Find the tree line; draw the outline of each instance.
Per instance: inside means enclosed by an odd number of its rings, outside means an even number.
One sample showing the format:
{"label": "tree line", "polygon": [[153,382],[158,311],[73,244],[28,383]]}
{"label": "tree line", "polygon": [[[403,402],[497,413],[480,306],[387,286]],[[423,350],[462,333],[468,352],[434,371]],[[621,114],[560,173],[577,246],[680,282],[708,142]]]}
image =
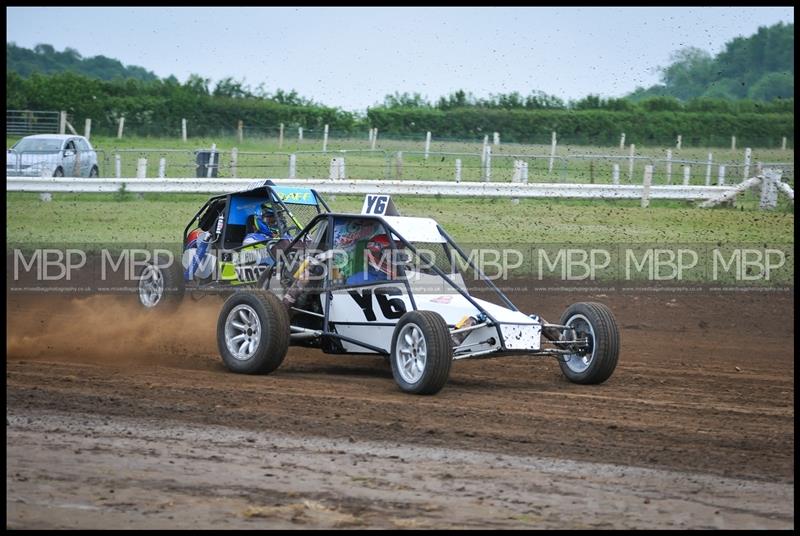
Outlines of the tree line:
{"label": "tree line", "polygon": [[93,119],[93,133],[111,135],[120,117],[126,117],[126,132],[143,135],[176,136],[183,118],[190,122],[192,135],[212,135],[233,130],[241,119],[249,127],[272,129],[283,123],[289,128],[321,129],[326,123],[333,130],[359,134],[375,126],[384,135],[419,135],[431,130],[437,137],[478,138],[498,130],[506,141],[548,143],[552,130],[569,143],[614,144],[621,132],[641,144],[672,144],[680,134],[687,144],[725,145],[733,134],[750,146],[774,146],[784,135],[793,140],[793,24],[759,28],[752,37],[733,39],[717,57],[693,48],[676,53],[671,64],[662,70],[662,84],[647,89],[639,88],[625,98],[605,98],[593,94],[570,102],[537,90],[525,95],[516,92],[479,97],[462,88],[432,102],[418,93],[394,93],[362,114],[323,105],[298,95],[295,90],[267,92],[263,84],[253,88],[229,76],[212,85],[209,79],[193,73],[183,84],[173,76],[162,79],[138,66],[123,66],[119,61],[101,56],[83,58],[73,49],[56,52],[51,45],[37,45],[32,51],[7,43],[7,109],[67,110],[75,120]]}

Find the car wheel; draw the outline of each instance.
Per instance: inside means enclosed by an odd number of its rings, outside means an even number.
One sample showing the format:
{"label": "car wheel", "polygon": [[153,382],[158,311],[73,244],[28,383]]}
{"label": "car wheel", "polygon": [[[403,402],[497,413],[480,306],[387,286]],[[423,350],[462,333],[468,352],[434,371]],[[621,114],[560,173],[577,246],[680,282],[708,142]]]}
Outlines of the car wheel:
{"label": "car wheel", "polygon": [[561,316],[561,324],[575,328],[571,330],[564,330],[560,340],[566,341],[586,338],[587,345],[576,349],[574,353],[566,355],[559,363],[563,374],[572,382],[580,384],[598,384],[607,380],[615,369],[618,359],[620,340],[619,331],[614,317],[609,308],[600,303],[584,302],[570,305]]}
{"label": "car wheel", "polygon": [[453,357],[453,351],[449,328],[441,315],[432,311],[409,311],[401,317],[395,328],[392,340],[390,359],[393,377],[400,388],[407,393],[431,395],[439,392],[448,380]]}
{"label": "car wheel", "polygon": [[64,173],[62,168],[61,167],[57,167],[53,174],[53,177],[64,177]]}
{"label": "car wheel", "polygon": [[97,178],[99,175],[99,171],[97,167],[98,166],[93,166],[90,171],[89,176],[89,178]]}
{"label": "car wheel", "polygon": [[171,310],[181,303],[185,291],[182,266],[173,259],[170,263],[163,257],[158,257],[155,262],[146,264],[139,275],[138,282],[138,289],[139,301],[147,310]]}
{"label": "car wheel", "polygon": [[228,298],[221,309],[217,324],[217,340],[219,351],[226,367],[232,372],[248,374],[267,374],[278,368],[283,361],[288,350],[290,339],[290,326],[288,313],[285,307],[275,295],[267,291],[250,290],[237,292]]}

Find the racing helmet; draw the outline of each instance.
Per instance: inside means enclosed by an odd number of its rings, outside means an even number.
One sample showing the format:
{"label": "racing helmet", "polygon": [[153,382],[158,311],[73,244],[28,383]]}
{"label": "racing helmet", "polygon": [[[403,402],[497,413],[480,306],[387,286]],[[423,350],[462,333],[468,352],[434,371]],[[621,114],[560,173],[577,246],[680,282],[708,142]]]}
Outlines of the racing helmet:
{"label": "racing helmet", "polygon": [[187,235],[185,248],[187,249],[197,247],[197,243],[203,231],[199,228],[196,228]]}
{"label": "racing helmet", "polygon": [[391,250],[391,243],[389,237],[385,234],[379,234],[374,236],[367,242],[366,249],[366,257],[371,267],[386,274],[387,276],[392,277]]}
{"label": "racing helmet", "polygon": [[256,226],[258,227],[258,231],[263,233],[274,234],[274,231],[277,230],[277,215],[274,209],[267,203],[262,203],[256,211]]}

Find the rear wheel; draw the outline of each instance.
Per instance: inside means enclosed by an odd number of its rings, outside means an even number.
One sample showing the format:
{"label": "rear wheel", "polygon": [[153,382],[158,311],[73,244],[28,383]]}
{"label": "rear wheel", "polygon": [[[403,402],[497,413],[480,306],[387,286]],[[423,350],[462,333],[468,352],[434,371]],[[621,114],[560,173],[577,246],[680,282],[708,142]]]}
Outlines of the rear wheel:
{"label": "rear wheel", "polygon": [[185,290],[181,265],[173,259],[171,261],[163,257],[158,257],[155,262],[146,264],[139,275],[138,288],[139,301],[146,309],[174,309],[182,301]]}
{"label": "rear wheel", "polygon": [[290,335],[289,317],[285,307],[275,295],[268,291],[249,290],[235,293],[226,300],[219,315],[217,326],[217,340],[219,351],[227,368],[233,372],[248,374],[267,374],[278,368],[284,359],[289,347]]}
{"label": "rear wheel", "polygon": [[90,171],[89,176],[91,178],[97,178],[99,175],[99,171],[97,167],[98,166],[93,166]]}
{"label": "rear wheel", "polygon": [[411,311],[404,314],[397,323],[393,334],[390,359],[393,377],[400,388],[406,392],[416,394],[435,394],[443,388],[448,379],[453,357],[453,352],[449,329],[441,315],[432,311]]}
{"label": "rear wheel", "polygon": [[617,364],[620,342],[618,327],[610,309],[601,303],[583,302],[570,305],[561,317],[561,324],[573,328],[562,333],[561,341],[575,340],[578,344],[573,347],[574,352],[568,355],[559,363],[563,374],[572,382],[582,384],[598,384],[607,380],[612,374]]}
{"label": "rear wheel", "polygon": [[53,174],[53,177],[64,177],[64,172],[62,168],[61,167],[57,167]]}

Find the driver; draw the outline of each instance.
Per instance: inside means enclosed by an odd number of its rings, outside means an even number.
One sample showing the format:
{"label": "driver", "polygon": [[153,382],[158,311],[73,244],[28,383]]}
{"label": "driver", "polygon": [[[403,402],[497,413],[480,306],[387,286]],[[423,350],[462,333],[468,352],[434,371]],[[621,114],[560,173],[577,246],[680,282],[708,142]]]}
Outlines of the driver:
{"label": "driver", "polygon": [[287,240],[291,240],[291,236],[286,231],[281,237],[281,228],[285,228],[274,208],[267,203],[262,203],[249,218],[253,231],[245,235],[242,245],[246,245],[256,242],[260,242],[278,238]]}
{"label": "driver", "polygon": [[374,236],[367,242],[364,254],[368,264],[366,271],[357,272],[349,276],[346,281],[347,285],[359,284],[394,279],[395,275],[391,260],[392,254],[390,238],[386,234],[382,233]]}

